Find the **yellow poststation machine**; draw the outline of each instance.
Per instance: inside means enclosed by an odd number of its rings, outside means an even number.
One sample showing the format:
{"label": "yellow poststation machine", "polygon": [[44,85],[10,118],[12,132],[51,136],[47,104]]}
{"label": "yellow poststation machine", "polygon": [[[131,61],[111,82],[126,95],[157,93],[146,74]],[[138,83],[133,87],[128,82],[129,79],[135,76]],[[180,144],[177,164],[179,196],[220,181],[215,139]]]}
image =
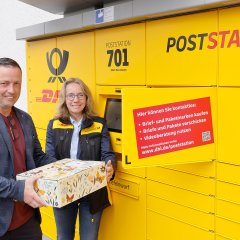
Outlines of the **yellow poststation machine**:
{"label": "yellow poststation machine", "polygon": [[[29,110],[35,122],[41,140],[44,145],[47,123],[54,115],[62,83],[71,77],[78,77],[86,82],[93,94],[97,113],[106,119],[113,148],[117,157],[118,167],[114,180],[109,183],[113,204],[103,212],[99,235],[99,240],[231,240],[240,239],[240,198],[238,193],[240,189],[240,175],[239,148],[240,116],[238,112],[240,87],[238,61],[240,48],[239,27],[240,7],[230,7],[165,18],[156,18],[139,22],[137,18],[130,23],[120,22],[117,27],[107,23],[100,28],[88,27],[83,31],[71,30],[71,34],[67,31],[57,32],[27,40],[27,63]],[[53,239],[57,239],[52,208],[42,209],[44,233]]]}
{"label": "yellow poststation machine", "polygon": [[[106,117],[114,150],[118,153],[119,159],[118,169],[115,179],[110,184],[114,205],[104,212],[100,233],[101,239],[110,239],[113,234],[115,239],[158,239],[161,229],[157,227],[156,222],[165,221],[163,215],[167,216],[172,214],[189,224],[185,231],[190,232],[189,236],[197,234],[194,226],[191,222],[190,214],[195,214],[198,219],[195,224],[199,224],[204,230],[197,233],[202,237],[206,235],[208,239],[212,239],[213,234],[208,232],[208,229],[214,229],[214,219],[212,215],[201,212],[202,208],[214,211],[213,198],[208,196],[214,194],[214,181],[199,177],[193,169],[196,163],[198,167],[198,174],[211,174],[216,156],[216,104],[217,99],[216,80],[216,69],[212,68],[211,77],[207,78],[205,83],[198,84],[199,80],[191,77],[187,80],[182,78],[181,74],[187,76],[190,67],[183,64],[178,68],[182,70],[180,74],[177,68],[175,76],[169,76],[172,65],[167,68],[162,62],[168,65],[169,61],[176,58],[176,47],[167,42],[169,36],[174,36],[171,30],[154,29],[155,25],[166,27],[169,23],[166,19],[155,22],[134,24],[129,26],[124,26],[96,31],[96,83],[97,87],[96,96],[100,116]],[[194,21],[190,24],[188,18],[183,17],[178,20],[179,27],[187,32],[189,27],[200,26],[195,31],[206,31],[200,23],[200,19],[205,18],[207,28],[213,26],[216,30],[216,12],[194,16]],[[195,61],[206,64],[205,58],[216,67],[216,50],[210,53],[206,52],[200,60],[193,54],[189,52],[190,62]],[[179,203],[173,195],[177,188],[180,195],[186,195],[180,201],[183,206],[179,207]],[[182,219],[181,215],[190,204],[192,208],[189,212],[189,216]],[[187,197],[196,198],[196,203],[190,203]],[[171,53],[166,52],[166,48],[171,46],[172,45]],[[199,79],[208,74],[204,73],[197,75]],[[210,166],[210,171],[205,172],[205,165]],[[154,44],[153,42],[158,40],[159,44]],[[191,187],[187,182],[192,181]],[[179,164],[184,164],[178,169]],[[198,205],[195,210],[193,205]],[[123,216],[128,212],[128,217]],[[180,222],[175,222],[177,227]],[[172,199],[168,198],[172,193]],[[139,226],[137,232],[135,226]],[[161,41],[166,43],[161,45]],[[113,222],[108,220],[113,218]],[[123,229],[128,229],[126,233]]]}

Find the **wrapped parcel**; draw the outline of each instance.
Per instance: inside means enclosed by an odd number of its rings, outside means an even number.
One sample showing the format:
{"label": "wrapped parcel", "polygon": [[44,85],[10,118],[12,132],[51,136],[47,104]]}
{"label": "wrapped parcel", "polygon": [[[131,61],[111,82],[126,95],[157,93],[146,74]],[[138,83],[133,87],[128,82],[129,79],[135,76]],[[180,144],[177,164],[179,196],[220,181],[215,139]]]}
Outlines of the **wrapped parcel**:
{"label": "wrapped parcel", "polygon": [[68,159],[64,159],[17,175],[17,180],[25,180],[33,175],[41,173],[43,177],[37,180],[34,187],[37,193],[47,204],[47,205],[60,208],[93,192],[107,185],[105,169],[105,163],[100,161],[88,161]]}

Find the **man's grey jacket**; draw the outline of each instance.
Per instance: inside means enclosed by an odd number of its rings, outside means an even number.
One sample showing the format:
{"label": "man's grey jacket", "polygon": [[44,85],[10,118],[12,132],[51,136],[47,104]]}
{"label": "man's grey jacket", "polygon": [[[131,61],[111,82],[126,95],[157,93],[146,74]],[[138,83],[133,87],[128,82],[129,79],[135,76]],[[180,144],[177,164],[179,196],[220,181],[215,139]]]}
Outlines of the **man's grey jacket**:
{"label": "man's grey jacket", "polygon": [[[3,119],[0,114],[0,237],[4,235],[8,229],[11,222],[12,215],[13,213],[14,201],[23,201],[24,195],[24,191],[25,181],[17,181],[14,173],[13,158],[13,152],[11,139]],[[20,122],[24,134],[26,150],[26,166],[27,170],[28,170],[50,163],[55,161],[55,159],[47,155],[43,152],[39,141],[37,135],[36,130],[34,124],[30,115],[19,109],[15,107],[13,108],[15,113]],[[36,209],[36,216],[41,221],[40,213],[38,209]]]}

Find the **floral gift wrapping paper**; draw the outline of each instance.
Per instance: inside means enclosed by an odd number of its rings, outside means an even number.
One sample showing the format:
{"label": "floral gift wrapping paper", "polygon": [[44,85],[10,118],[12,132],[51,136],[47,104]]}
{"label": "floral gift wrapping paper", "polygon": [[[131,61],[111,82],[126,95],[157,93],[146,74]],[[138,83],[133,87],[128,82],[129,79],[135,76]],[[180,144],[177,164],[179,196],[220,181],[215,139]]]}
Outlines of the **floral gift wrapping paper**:
{"label": "floral gift wrapping paper", "polygon": [[63,159],[56,162],[22,173],[17,175],[17,180],[24,180],[36,174],[42,174],[42,178],[38,179],[35,183],[34,188],[37,193],[47,204],[47,205],[60,208],[103,187],[107,185],[105,169],[105,163],[100,161],[87,161],[68,159]]}

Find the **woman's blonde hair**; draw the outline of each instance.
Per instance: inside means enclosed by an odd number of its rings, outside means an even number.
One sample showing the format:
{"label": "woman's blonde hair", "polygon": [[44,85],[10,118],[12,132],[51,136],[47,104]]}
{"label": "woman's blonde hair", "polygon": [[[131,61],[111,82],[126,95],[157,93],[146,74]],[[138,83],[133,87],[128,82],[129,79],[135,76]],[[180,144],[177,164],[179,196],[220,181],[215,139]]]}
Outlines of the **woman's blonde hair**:
{"label": "woman's blonde hair", "polygon": [[59,118],[68,119],[70,116],[70,114],[66,104],[66,89],[67,85],[72,84],[72,83],[79,84],[82,90],[86,97],[86,105],[84,109],[83,110],[83,114],[88,118],[96,115],[93,109],[94,109],[93,97],[89,89],[85,83],[81,80],[77,78],[70,78],[66,81],[64,82],[60,91],[60,94],[58,104],[57,103],[55,118]]}

